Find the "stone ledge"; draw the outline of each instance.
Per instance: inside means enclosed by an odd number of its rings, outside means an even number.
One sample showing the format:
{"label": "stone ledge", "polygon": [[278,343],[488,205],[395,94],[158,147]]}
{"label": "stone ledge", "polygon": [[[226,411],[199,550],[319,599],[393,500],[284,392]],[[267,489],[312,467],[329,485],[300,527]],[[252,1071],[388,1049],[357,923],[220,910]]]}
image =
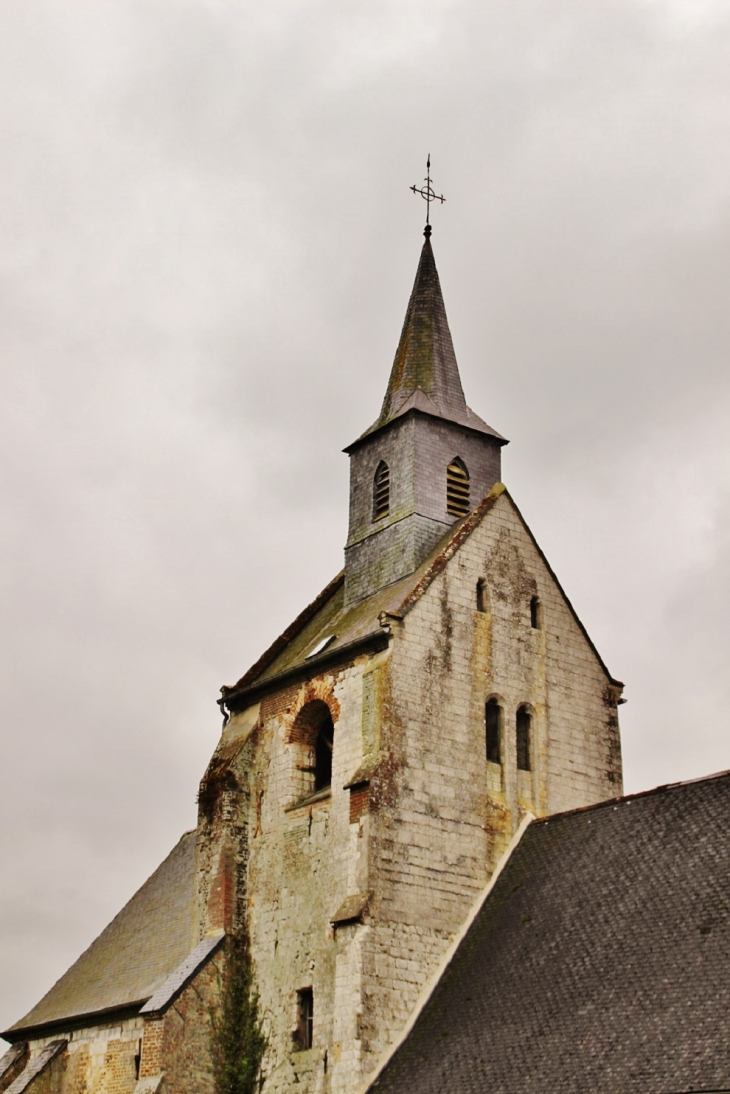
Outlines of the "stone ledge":
{"label": "stone ledge", "polygon": [[342,926],[356,922],[360,922],[369,902],[371,896],[371,892],[353,894],[345,898],[330,921],[334,927]]}
{"label": "stone ledge", "polygon": [[306,807],[313,804],[330,800],[332,795],[331,786],[306,795],[302,798],[284,807],[284,812],[289,813],[298,809]]}

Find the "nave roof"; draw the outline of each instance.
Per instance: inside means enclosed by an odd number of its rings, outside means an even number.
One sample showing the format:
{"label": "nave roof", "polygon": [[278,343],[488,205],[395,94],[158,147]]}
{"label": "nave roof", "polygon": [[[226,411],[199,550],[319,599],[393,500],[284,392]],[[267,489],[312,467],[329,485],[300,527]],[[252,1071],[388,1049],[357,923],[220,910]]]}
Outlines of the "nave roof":
{"label": "nave roof", "polygon": [[730,772],[694,782],[678,784],[531,822],[522,835],[407,1033],[369,1088],[370,1094],[481,1094],[486,1090],[509,1094],[634,1094],[730,1090]]}
{"label": "nave roof", "polygon": [[194,895],[195,831],[185,834],[164,861],[97,938],[31,1011],[8,1031],[17,1040],[17,1034],[59,1023],[76,1022],[86,1015],[98,1020],[99,1015],[145,1003],[191,953],[195,941],[196,913]]}

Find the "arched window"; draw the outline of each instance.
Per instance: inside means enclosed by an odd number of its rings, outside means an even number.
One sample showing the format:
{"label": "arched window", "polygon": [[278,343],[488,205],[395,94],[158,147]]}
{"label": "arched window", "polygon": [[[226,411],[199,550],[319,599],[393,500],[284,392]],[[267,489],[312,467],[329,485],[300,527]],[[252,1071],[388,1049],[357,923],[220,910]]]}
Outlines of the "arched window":
{"label": "arched window", "polygon": [[541,625],[541,609],[539,597],[537,595],[533,595],[530,601],[530,613],[531,627],[534,629],[540,629]]}
{"label": "arched window", "polygon": [[496,764],[501,764],[502,713],[499,702],[493,698],[487,701],[485,711],[486,745],[487,760]]}
{"label": "arched window", "polygon": [[307,794],[328,788],[332,780],[332,761],[334,730],[333,720],[329,707],[324,701],[317,699],[305,704],[299,712],[290,731],[289,740],[301,746],[296,769],[309,777],[300,787],[299,793]]}
{"label": "arched window", "polygon": [[470,506],[470,489],[469,474],[466,466],[461,459],[457,457],[447,467],[447,511],[451,516],[462,517],[468,514]]}
{"label": "arched window", "polygon": [[488,612],[488,594],[485,579],[478,579],[476,587],[476,607],[478,612],[483,613]]}
{"label": "arched window", "polygon": [[378,465],[374,478],[373,501],[373,520],[376,521],[389,514],[390,487],[389,467],[385,461],[381,461]]}
{"label": "arched window", "polygon": [[523,705],[518,709],[516,717],[516,745],[518,770],[531,771],[530,755],[531,747],[531,715],[528,707]]}

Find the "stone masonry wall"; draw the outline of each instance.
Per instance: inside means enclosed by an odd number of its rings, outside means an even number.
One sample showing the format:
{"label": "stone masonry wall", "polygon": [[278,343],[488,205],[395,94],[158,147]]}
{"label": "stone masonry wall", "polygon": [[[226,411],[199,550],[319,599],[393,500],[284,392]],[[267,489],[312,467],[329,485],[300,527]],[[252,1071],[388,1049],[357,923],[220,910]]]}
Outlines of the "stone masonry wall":
{"label": "stone masonry wall", "polygon": [[[350,792],[344,786],[362,764],[368,748],[378,747],[370,719],[363,733],[363,675],[374,659],[364,655],[351,664],[264,699],[260,705],[231,718],[209,770],[221,769],[220,757],[227,756],[240,791],[237,831],[245,831],[248,865],[245,881],[246,907],[257,984],[269,1045],[263,1068],[267,1091],[350,1091],[359,1066],[357,1030],[351,1017],[360,1009],[360,931],[368,929],[350,925],[334,928],[330,920],[347,897],[361,893],[366,882],[367,816],[351,819]],[[312,742],[298,728],[301,713],[313,702],[326,703],[334,723],[332,782],[330,791],[313,795]],[[313,1047],[300,1050],[294,1038],[297,1015],[297,992],[311,987],[314,995]],[[201,890],[212,890],[206,875],[207,854],[216,856],[221,840],[214,820],[209,830],[202,821]]]}
{"label": "stone masonry wall", "polygon": [[[346,1094],[355,1090],[408,1020],[421,990],[486,883],[526,811],[541,815],[594,802],[622,792],[616,709],[617,694],[510,501],[503,493],[402,620],[392,618],[390,647],[272,694],[230,720],[201,787],[200,870],[201,931],[218,930],[237,907],[248,919],[257,984],[269,1045],[263,1067],[267,1091]],[[331,791],[313,792],[313,744],[304,714],[325,703],[334,723]],[[485,702],[494,696],[503,712],[502,764],[486,761]],[[314,992],[313,1047],[303,1050],[296,1043],[297,991]],[[530,771],[517,771],[515,716],[523,703],[532,715]],[[530,600],[539,596],[541,627],[531,626]],[[483,582],[481,610],[476,607],[478,581]]]}
{"label": "stone masonry wall", "polygon": [[[160,1094],[214,1094],[210,1039],[210,1008],[218,999],[221,956],[216,955],[159,1018],[145,1019],[141,1016],[63,1033],[68,1042],[67,1047],[32,1084],[32,1094],[133,1094],[138,1080],[165,1075]],[[49,1043],[61,1036],[57,1034],[30,1043],[31,1060]]]}
{"label": "stone masonry wall", "polygon": [[[66,1049],[32,1085],[33,1094],[38,1090],[42,1094],[133,1094],[136,1083],[144,1026],[141,1016],[63,1033],[68,1042]],[[57,1034],[31,1042],[31,1059],[49,1043],[61,1036]],[[40,1084],[45,1082],[48,1088],[45,1092]]]}
{"label": "stone masonry wall", "polygon": [[222,956],[216,955],[203,969],[166,1011],[162,1020],[161,1043],[161,1070],[165,1077],[160,1094],[214,1094],[214,1082],[211,1049],[211,1008],[219,998]]}
{"label": "stone masonry wall", "polygon": [[[526,811],[541,815],[592,803],[622,793],[615,691],[507,496],[503,495],[401,622],[393,621],[395,634],[388,666],[389,698],[384,712],[383,743],[386,757],[371,785],[370,887],[373,891],[370,925],[362,947],[363,1008],[360,1020],[362,1064],[367,1072],[405,1023],[425,983],[486,882]],[[484,707],[488,698],[496,696],[503,710],[502,765],[487,763]],[[531,771],[517,771],[515,719],[519,705],[528,704],[532,714]],[[542,629],[531,627],[530,600],[539,595]],[[477,581],[484,581],[484,611],[477,611]]]}

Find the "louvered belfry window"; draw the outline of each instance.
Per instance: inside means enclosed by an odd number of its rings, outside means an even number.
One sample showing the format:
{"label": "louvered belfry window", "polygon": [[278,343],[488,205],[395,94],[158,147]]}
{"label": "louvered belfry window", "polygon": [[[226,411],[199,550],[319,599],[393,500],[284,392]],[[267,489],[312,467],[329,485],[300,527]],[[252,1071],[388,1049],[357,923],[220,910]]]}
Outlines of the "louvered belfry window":
{"label": "louvered belfry window", "polygon": [[458,457],[447,466],[447,511],[451,516],[462,517],[468,514],[470,507],[470,491],[469,476],[466,466]]}
{"label": "louvered belfry window", "polygon": [[376,521],[389,514],[390,490],[390,478],[388,464],[381,460],[376,470],[374,482],[373,509],[373,520]]}

